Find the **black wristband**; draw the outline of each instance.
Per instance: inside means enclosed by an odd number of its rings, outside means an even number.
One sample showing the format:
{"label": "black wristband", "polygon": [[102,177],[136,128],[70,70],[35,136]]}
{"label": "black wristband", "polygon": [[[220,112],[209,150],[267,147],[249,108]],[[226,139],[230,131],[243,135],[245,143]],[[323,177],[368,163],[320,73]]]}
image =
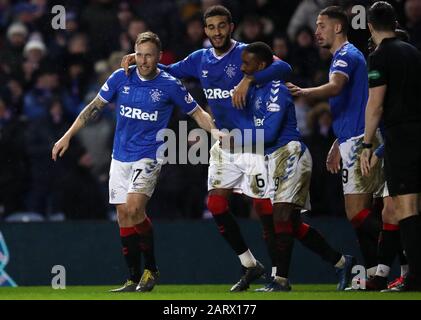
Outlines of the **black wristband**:
{"label": "black wristband", "polygon": [[373,145],[372,143],[367,143],[363,142],[362,144],[362,148],[366,149],[370,149],[374,146]]}

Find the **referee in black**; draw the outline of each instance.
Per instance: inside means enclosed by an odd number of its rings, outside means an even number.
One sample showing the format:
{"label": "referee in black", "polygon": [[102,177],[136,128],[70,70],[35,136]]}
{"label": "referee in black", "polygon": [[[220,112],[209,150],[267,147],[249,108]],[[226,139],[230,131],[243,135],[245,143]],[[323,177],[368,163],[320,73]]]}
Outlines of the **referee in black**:
{"label": "referee in black", "polygon": [[367,105],[365,119],[364,150],[361,156],[361,168],[364,174],[370,170],[369,163],[372,153],[372,146],[373,138],[381,120],[383,121],[385,132],[385,174],[389,192],[393,199],[396,217],[399,223],[402,244],[407,257],[409,268],[409,273],[402,285],[390,290],[397,291],[421,291],[421,220],[419,203],[421,190],[421,53],[413,46],[396,38],[395,31],[397,24],[395,11],[389,3],[380,1],[373,4],[368,11],[368,23],[371,35],[378,49],[369,55],[369,97]]}

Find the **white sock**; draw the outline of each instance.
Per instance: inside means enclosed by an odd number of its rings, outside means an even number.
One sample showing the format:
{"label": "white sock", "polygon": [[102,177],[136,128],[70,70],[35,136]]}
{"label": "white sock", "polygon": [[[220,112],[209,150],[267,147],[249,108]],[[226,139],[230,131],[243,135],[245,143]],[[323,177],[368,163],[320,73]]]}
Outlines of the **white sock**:
{"label": "white sock", "polygon": [[388,277],[388,276],[390,272],[390,267],[386,265],[382,264],[379,264],[377,267],[377,269],[375,275],[378,276],[384,277]]}
{"label": "white sock", "polygon": [[271,276],[274,277],[276,276],[277,267],[272,267],[272,271]]}
{"label": "white sock", "polygon": [[408,264],[404,265],[401,265],[401,276],[404,277],[407,275],[408,271],[409,267],[408,269]]}
{"label": "white sock", "polygon": [[377,266],[373,267],[372,267],[366,270],[367,274],[367,278],[369,278],[375,276],[377,270]]}
{"label": "white sock", "polygon": [[345,263],[345,257],[342,255],[340,259],[334,266],[335,268],[339,268],[340,269],[344,267]]}
{"label": "white sock", "polygon": [[240,260],[242,265],[247,268],[254,267],[256,266],[256,260],[249,249],[247,251],[238,256]]}

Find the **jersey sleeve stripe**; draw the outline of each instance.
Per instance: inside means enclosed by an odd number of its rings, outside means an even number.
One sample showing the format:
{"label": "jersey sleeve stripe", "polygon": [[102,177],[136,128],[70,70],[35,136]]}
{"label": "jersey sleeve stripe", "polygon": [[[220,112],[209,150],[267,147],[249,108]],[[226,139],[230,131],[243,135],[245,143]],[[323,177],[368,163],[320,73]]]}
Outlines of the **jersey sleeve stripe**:
{"label": "jersey sleeve stripe", "polygon": [[198,111],[196,110],[200,107],[199,106],[197,103],[196,105],[191,111],[187,113],[187,115],[191,115],[192,114],[196,111]]}
{"label": "jersey sleeve stripe", "polygon": [[104,98],[98,93],[97,96],[99,99],[105,103],[109,103],[109,101],[108,101]]}
{"label": "jersey sleeve stripe", "polygon": [[348,78],[349,79],[350,78],[348,74],[346,72],[338,70],[335,70],[330,73],[334,74],[332,73],[338,73],[342,74]]}

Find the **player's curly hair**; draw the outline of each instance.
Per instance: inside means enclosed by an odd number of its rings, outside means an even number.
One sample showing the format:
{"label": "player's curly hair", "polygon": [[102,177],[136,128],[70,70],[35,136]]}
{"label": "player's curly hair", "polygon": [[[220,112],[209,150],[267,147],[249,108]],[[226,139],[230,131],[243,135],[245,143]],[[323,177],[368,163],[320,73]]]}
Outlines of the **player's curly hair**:
{"label": "player's curly hair", "polygon": [[205,12],[203,16],[204,22],[206,26],[206,19],[210,17],[217,16],[223,16],[227,17],[228,23],[231,23],[232,21],[232,16],[230,11],[225,7],[221,5],[216,5],[208,8]]}
{"label": "player's curly hair", "polygon": [[266,66],[267,66],[271,65],[273,61],[273,54],[272,50],[269,45],[263,42],[255,42],[248,45],[244,48],[244,51],[250,53],[254,54],[258,59],[260,61],[266,62]]}

